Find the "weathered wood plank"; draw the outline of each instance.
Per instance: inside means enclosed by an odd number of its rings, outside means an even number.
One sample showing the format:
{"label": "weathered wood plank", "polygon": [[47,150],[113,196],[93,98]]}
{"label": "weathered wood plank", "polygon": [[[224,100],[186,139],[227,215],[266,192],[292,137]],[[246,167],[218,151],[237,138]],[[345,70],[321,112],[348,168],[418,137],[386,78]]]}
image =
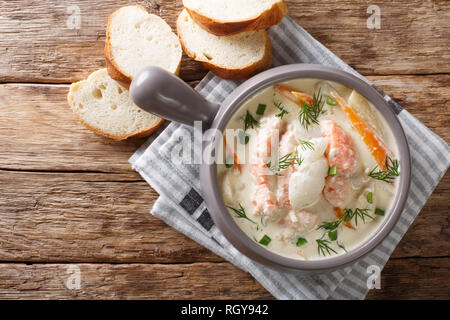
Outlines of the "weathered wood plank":
{"label": "weathered wood plank", "polygon": [[[448,50],[450,43],[450,3],[445,0],[437,0],[426,2],[418,0],[404,0],[392,2],[378,2],[381,12],[381,30],[370,30],[366,27],[367,9],[374,2],[346,0],[323,0],[318,7],[317,1],[287,1],[291,17],[331,50],[363,74],[422,74],[450,72],[450,56]],[[139,3],[144,5],[153,13],[160,14],[173,28],[177,16],[181,9],[181,1],[177,0],[107,0],[99,2],[87,0],[81,0],[74,3],[68,0],[60,1],[5,1],[0,1],[1,11],[0,26],[0,82],[46,82],[51,83],[72,82],[86,77],[90,72],[104,66],[103,49],[106,20],[109,14],[123,5]],[[201,78],[205,73],[196,62],[185,57],[182,64],[181,77],[186,80],[196,80]],[[75,26],[77,17],[71,21],[74,16],[73,4],[79,9],[79,28],[71,29],[67,26]]]}
{"label": "weathered wood plank", "polygon": [[[450,205],[449,201],[450,197],[450,172],[447,172],[443,179],[437,187],[421,211],[419,215],[413,223],[394,251],[392,256],[393,258],[414,257],[427,257],[450,256],[450,209]],[[433,255],[428,255],[431,251]]]}
{"label": "weathered wood plank", "polygon": [[[35,265],[13,264],[0,264],[0,298],[5,299],[130,299],[269,299],[273,297],[248,274],[228,263],[196,263],[192,264],[162,265],[142,264],[111,265],[107,264],[79,264],[80,272],[80,290],[69,290],[66,285],[69,274],[67,273],[68,265],[54,264],[39,264]],[[210,282],[214,278],[214,285]]]}
{"label": "weathered wood plank", "polygon": [[35,173],[0,171],[0,185],[2,185],[0,197],[0,261],[29,262],[131,262],[174,263],[200,261],[222,261],[222,259],[171,228],[163,222],[149,214],[151,208],[158,195],[145,182],[125,174],[69,173]]}
{"label": "weathered wood plank", "polygon": [[[274,298],[248,274],[227,263],[195,263],[174,265],[134,264],[119,265],[103,264],[78,264],[80,271],[80,290],[71,290],[66,287],[68,277],[72,274],[68,270],[69,264],[0,264],[0,296],[4,299],[252,299],[269,299]],[[435,258],[431,259],[391,259],[381,274],[381,290],[370,290],[367,299],[449,299],[450,284],[446,279],[450,270],[450,258]],[[215,285],[211,285],[211,279],[215,279]]]}
{"label": "weathered wood plank", "polygon": [[[51,262],[158,263],[213,261],[223,261],[222,259],[152,216],[148,214],[158,194],[144,182],[125,174],[69,173],[43,173],[0,171],[0,183],[3,187],[0,196],[0,261],[19,262]],[[394,253],[393,257],[431,257],[449,255],[450,250],[448,214],[448,200],[450,196],[450,174],[447,174],[430,199]]]}
{"label": "weathered wood plank", "polygon": [[[77,121],[66,102],[68,87],[64,85],[0,84],[0,150],[9,150],[0,154],[0,168],[15,169],[19,168],[33,170],[84,170],[108,172],[129,172],[130,167],[127,161],[136,149],[146,140],[144,139],[117,142],[93,134]],[[432,130],[443,137],[450,144],[450,132],[449,128],[450,110],[449,106],[450,96],[449,84],[450,80],[450,75],[435,75],[431,76],[396,76],[368,77],[405,108],[422,121]]]}
{"label": "weathered wood plank", "polygon": [[[450,55],[448,49],[450,42],[450,2],[445,0],[422,1],[418,0],[406,1],[371,1],[333,0],[317,2],[312,0],[305,1],[287,0],[290,5],[290,15],[319,41],[359,72],[366,75],[389,74],[415,74],[448,73],[450,69]],[[381,16],[381,28],[371,30],[367,29],[367,19],[371,16],[367,12],[370,5],[379,5]]]}
{"label": "weathered wood plank", "polygon": [[450,283],[448,280],[448,275],[450,271],[450,258],[444,258],[422,259],[390,259],[381,274],[381,290],[374,289],[369,292],[366,298],[369,299],[428,299],[432,300],[442,299],[446,300],[450,298]]}
{"label": "weathered wood plank", "polygon": [[[136,178],[137,174],[131,173],[128,159],[148,138],[132,139],[118,142],[95,134],[85,128],[76,118],[67,103],[68,85],[12,84],[0,84],[0,111],[2,115],[0,119],[0,150],[9,150],[0,154],[0,168],[56,171],[71,170],[69,171],[127,172]],[[199,82],[190,82],[193,87]]]}
{"label": "weathered wood plank", "polygon": [[441,137],[449,144],[450,140],[450,75],[440,75],[438,76],[369,76],[367,78],[380,88],[399,104],[416,117],[428,127]]}

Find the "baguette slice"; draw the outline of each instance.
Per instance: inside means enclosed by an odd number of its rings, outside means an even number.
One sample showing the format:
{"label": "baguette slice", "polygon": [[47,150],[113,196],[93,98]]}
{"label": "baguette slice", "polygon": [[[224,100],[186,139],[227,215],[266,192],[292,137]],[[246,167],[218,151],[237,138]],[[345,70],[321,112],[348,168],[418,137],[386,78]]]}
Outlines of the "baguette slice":
{"label": "baguette slice", "polygon": [[143,137],[152,133],[162,124],[164,120],[142,110],[134,104],[129,95],[129,91],[109,76],[106,69],[101,69],[92,73],[87,79],[71,84],[68,96],[68,103],[81,122],[89,129],[98,134],[117,140],[121,140],[132,137]]}
{"label": "baguette slice", "polygon": [[283,0],[229,0],[225,1],[221,0],[183,0],[183,4],[195,22],[211,33],[221,36],[235,34],[245,31],[266,29],[279,23],[287,12],[287,7]]}
{"label": "baguette slice", "polygon": [[178,74],[180,68],[182,53],[181,46],[177,37],[172,31],[170,27],[164,20],[157,16],[149,13],[140,5],[122,7],[110,15],[108,20],[105,45],[105,53],[106,63],[109,75],[114,79],[120,81],[128,87],[136,73],[143,68],[147,66],[159,66],[174,74]]}
{"label": "baguette slice", "polygon": [[272,60],[272,48],[269,36],[265,30],[245,32],[229,36],[217,36],[210,33],[200,27],[195,23],[186,10],[183,10],[179,16],[177,22],[177,29],[179,38],[182,46],[186,54],[192,58],[201,62],[216,75],[226,79],[246,79],[269,66]]}

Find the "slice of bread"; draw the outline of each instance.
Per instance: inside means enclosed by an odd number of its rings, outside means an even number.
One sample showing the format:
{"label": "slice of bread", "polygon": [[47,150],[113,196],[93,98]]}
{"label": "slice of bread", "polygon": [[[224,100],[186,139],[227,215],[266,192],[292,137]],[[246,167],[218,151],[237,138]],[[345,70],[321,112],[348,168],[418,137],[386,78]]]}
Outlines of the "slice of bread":
{"label": "slice of bread", "polygon": [[287,12],[287,7],[283,0],[229,0],[225,1],[221,0],[183,0],[183,4],[197,24],[201,25],[203,28],[216,35],[229,35],[252,30],[263,30],[279,23]]}
{"label": "slice of bread", "polygon": [[147,66],[158,66],[163,68],[172,73],[178,74],[180,66],[182,54],[181,46],[177,37],[172,31],[170,27],[164,20],[157,16],[149,13],[141,6],[138,5],[134,6],[126,6],[119,9],[110,15],[108,20],[105,45],[105,55],[108,72],[112,78],[121,82],[128,87],[136,73],[143,68]]}
{"label": "slice of bread", "polygon": [[86,79],[72,84],[68,94],[68,103],[81,122],[89,129],[98,134],[117,140],[121,140],[132,137],[143,137],[152,133],[162,124],[164,120],[160,118],[142,110],[134,104],[129,95],[129,91],[109,76],[106,69],[101,69],[94,72]]}
{"label": "slice of bread", "polygon": [[182,46],[186,54],[192,58],[203,63],[209,69],[214,73],[222,78],[235,80],[248,78],[253,75],[269,66],[272,60],[272,48],[269,36],[265,30],[245,32],[229,36],[217,36],[210,33],[200,27],[195,23],[186,10],[183,10],[179,16],[177,22],[177,29],[179,38]]}

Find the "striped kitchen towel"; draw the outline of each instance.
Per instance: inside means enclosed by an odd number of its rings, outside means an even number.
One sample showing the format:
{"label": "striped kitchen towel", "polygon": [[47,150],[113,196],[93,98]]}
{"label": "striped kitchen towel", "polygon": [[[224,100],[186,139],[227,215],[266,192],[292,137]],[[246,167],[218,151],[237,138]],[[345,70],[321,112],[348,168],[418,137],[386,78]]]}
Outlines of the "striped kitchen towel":
{"label": "striped kitchen towel", "polygon": [[[349,267],[317,275],[298,275],[277,271],[250,260],[235,249],[225,238],[213,222],[202,198],[202,189],[199,179],[199,169],[198,165],[171,162],[171,152],[179,145],[181,137],[193,137],[193,128],[173,122],[162,129],[156,139],[151,137],[129,160],[132,166],[160,195],[150,212],[171,226],[240,268],[248,272],[274,296],[279,299],[363,299],[368,291],[368,279],[373,268],[383,268],[394,249],[405,233],[448,168],[450,161],[450,148],[445,142],[380,90],[376,88],[385,98],[396,113],[405,131],[411,151],[412,159],[412,179],[410,193],[404,210],[396,226],[386,239],[371,253]],[[344,70],[366,80],[316,40],[289,17],[285,17],[280,24],[269,29],[274,49],[273,66],[297,63],[307,63],[320,64]],[[219,103],[238,86],[241,82],[224,80],[209,73],[195,89],[208,100]],[[199,148],[193,148],[193,152],[201,152]]]}

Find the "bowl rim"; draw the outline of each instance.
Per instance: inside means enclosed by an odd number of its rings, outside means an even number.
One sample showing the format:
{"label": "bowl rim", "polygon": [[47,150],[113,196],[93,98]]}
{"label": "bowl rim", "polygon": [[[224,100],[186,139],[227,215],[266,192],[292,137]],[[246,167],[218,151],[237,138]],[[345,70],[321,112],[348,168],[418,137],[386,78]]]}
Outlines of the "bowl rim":
{"label": "bowl rim", "polygon": [[223,131],[232,116],[246,100],[267,87],[277,83],[300,78],[311,78],[332,81],[342,84],[357,91],[373,104],[384,118],[391,130],[398,149],[401,169],[400,181],[398,181],[397,194],[392,204],[390,212],[386,215],[384,220],[371,237],[354,249],[347,253],[319,260],[302,260],[285,257],[269,250],[252,240],[236,223],[226,208],[219,188],[216,162],[208,164],[203,163],[200,168],[201,185],[211,187],[203,190],[203,197],[209,212],[214,222],[223,233],[226,239],[242,253],[248,257],[256,261],[272,267],[288,270],[295,270],[307,272],[319,272],[337,269],[351,264],[369,253],[387,237],[395,226],[403,210],[409,191],[411,171],[411,162],[409,148],[405,134],[396,114],[388,103],[375,88],[363,80],[347,72],[322,65],[302,64],[292,64],[273,68],[259,74],[244,82],[230,93],[222,103],[218,112],[212,123],[211,128]]}

